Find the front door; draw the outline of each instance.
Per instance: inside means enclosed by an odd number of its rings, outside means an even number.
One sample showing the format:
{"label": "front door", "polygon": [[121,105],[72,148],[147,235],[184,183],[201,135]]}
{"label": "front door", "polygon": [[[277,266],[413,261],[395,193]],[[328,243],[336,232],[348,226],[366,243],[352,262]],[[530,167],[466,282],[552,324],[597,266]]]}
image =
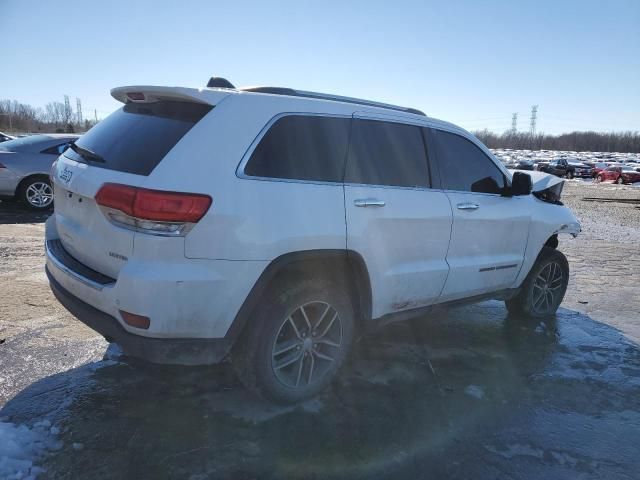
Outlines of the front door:
{"label": "front door", "polygon": [[430,151],[437,160],[443,188],[450,201],[453,213],[453,222],[451,239],[446,257],[450,270],[440,301],[454,300],[513,287],[514,282],[523,263],[530,222],[530,215],[525,198],[504,196],[504,188],[507,182],[506,175],[483,150],[469,139],[455,133],[429,129]]}

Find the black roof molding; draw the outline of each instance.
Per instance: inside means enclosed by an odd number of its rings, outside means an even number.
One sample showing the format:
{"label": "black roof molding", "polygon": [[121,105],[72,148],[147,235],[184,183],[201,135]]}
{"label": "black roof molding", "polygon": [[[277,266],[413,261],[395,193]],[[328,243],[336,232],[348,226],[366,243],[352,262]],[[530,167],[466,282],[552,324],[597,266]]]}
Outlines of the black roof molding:
{"label": "black roof molding", "polygon": [[307,98],[329,100],[387,109],[397,111],[419,115],[426,116],[424,112],[414,108],[398,106],[379,102],[362,99],[322,93],[298,90],[282,87],[257,86],[259,87],[250,87],[237,89],[240,91],[278,95],[282,95]]}

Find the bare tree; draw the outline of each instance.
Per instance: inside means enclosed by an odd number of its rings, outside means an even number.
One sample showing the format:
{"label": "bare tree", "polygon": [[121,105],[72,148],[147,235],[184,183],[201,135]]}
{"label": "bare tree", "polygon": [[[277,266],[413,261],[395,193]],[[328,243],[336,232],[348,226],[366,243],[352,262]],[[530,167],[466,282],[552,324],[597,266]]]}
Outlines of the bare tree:
{"label": "bare tree", "polygon": [[486,130],[474,132],[476,136],[490,148],[528,149],[539,150],[585,151],[604,152],[640,153],[640,131],[613,132],[606,133],[589,131],[583,132],[576,131],[555,136],[539,133],[533,136],[528,133],[507,131],[502,134],[498,134]]}

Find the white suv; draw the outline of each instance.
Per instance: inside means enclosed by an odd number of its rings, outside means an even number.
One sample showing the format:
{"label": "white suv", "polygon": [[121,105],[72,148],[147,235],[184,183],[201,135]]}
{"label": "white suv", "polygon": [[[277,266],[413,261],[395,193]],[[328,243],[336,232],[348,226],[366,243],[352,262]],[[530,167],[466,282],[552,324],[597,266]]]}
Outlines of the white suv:
{"label": "white suv", "polygon": [[190,365],[216,363],[230,356],[245,384],[272,400],[287,402],[308,398],[326,386],[344,361],[354,337],[375,326],[421,314],[435,305],[491,298],[504,299],[509,310],[532,316],[554,315],[564,296],[569,274],[566,258],[556,250],[558,233],[578,234],[580,226],[573,214],[558,201],[563,182],[535,171],[535,186],[527,173],[511,173],[474,137],[459,127],[426,116],[417,110],[361,100],[282,88],[261,87],[238,90],[222,79],[213,79],[207,89],[143,86],[115,88],[111,94],[125,105],[79,139],[52,167],[56,211],[46,223],[46,269],[53,292],[69,311],[129,354],[152,362]]}

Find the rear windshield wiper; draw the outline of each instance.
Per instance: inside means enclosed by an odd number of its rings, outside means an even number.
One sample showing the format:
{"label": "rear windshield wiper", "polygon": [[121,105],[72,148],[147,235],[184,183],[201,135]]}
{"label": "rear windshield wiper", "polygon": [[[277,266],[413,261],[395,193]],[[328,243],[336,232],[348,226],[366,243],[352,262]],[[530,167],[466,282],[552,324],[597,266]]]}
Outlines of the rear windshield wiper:
{"label": "rear windshield wiper", "polygon": [[70,148],[76,153],[85,159],[89,161],[97,162],[101,163],[105,163],[105,159],[98,154],[86,148],[78,146],[74,143],[70,143]]}

